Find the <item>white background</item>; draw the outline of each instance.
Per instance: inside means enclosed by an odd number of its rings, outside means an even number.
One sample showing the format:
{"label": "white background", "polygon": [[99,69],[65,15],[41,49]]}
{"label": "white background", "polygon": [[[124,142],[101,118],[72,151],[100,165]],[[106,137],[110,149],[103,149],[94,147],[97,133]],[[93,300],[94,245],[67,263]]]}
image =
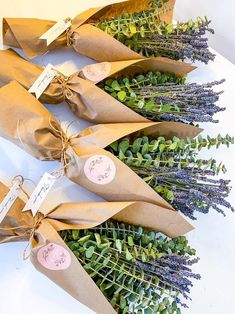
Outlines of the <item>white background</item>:
{"label": "white background", "polygon": [[175,18],[180,20],[185,21],[189,18],[195,18],[198,16],[207,16],[209,20],[212,20],[211,26],[215,29],[215,35],[210,35],[210,45],[220,53],[227,58],[232,62],[235,63],[235,32],[234,34],[235,26],[235,4],[234,0],[199,0],[195,1],[185,0],[178,0],[177,3],[175,13]]}
{"label": "white background", "polygon": [[[235,231],[234,214],[228,213],[226,218],[212,211],[209,215],[198,215],[198,221],[194,222],[195,230],[187,235],[191,245],[196,248],[201,260],[194,270],[202,275],[201,281],[195,283],[191,295],[193,300],[189,304],[189,310],[182,310],[182,314],[230,314],[234,313],[235,304],[234,291],[235,274],[234,270],[235,262],[235,251],[234,247]],[[27,243],[0,244],[0,314],[55,314],[69,314],[73,313],[88,314],[93,312],[79,303],[33,268],[29,261],[22,261],[22,253]],[[207,66],[200,64],[198,69],[189,75],[189,81],[205,82],[225,77],[228,81],[222,86],[225,91],[221,98],[220,104],[227,106],[227,111],[219,115],[220,124],[206,125],[205,134],[215,135],[220,132],[224,136],[227,132],[234,136],[234,120],[235,116],[234,95],[234,85],[235,69],[234,65],[218,54],[215,62]],[[68,0],[64,1],[52,0],[0,0],[0,16],[17,17],[38,17],[52,19],[57,19],[72,16],[90,7],[106,4],[111,2],[100,0],[81,1]],[[37,182],[45,171],[52,171],[59,165],[55,162],[40,162],[5,140],[0,139],[0,180],[8,184],[13,176],[20,174]],[[62,202],[71,201],[100,201],[101,199],[67,180],[66,178],[62,178],[55,185],[44,206],[51,207],[55,206]],[[45,66],[49,62],[56,66],[66,74],[71,73],[91,60],[81,57],[67,48],[38,58],[33,61]],[[227,166],[228,170],[227,177],[234,178],[235,174],[235,147],[229,150],[223,147],[218,151],[213,150],[205,154],[208,159],[212,156],[219,161],[223,161]],[[74,117],[65,105],[54,106],[50,105],[49,110],[53,112],[60,121],[77,121],[76,128],[81,129],[89,124]],[[178,0],[176,11],[184,10],[184,19],[192,18],[182,0]],[[230,201],[235,205],[235,189],[231,194]],[[30,192],[33,188],[33,184],[27,183],[27,188]]]}

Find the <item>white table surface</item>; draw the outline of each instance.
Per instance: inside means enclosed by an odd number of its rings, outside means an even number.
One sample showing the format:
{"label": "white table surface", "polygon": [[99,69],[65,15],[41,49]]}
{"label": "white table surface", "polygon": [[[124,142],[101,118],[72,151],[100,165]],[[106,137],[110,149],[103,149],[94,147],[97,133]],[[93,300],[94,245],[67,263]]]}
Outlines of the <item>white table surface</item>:
{"label": "white table surface", "polygon": [[[235,313],[235,294],[234,290],[235,274],[235,251],[234,247],[235,231],[235,216],[228,211],[226,218],[212,211],[207,215],[198,215],[198,220],[194,222],[195,230],[188,234],[188,238],[192,246],[196,248],[201,260],[194,268],[195,272],[199,272],[202,276],[201,280],[196,282],[191,292],[192,302],[189,302],[189,309],[182,310],[182,314],[230,314]],[[94,313],[78,302],[43,275],[35,270],[29,260],[23,262],[22,253],[27,243],[0,244],[0,314],[69,314],[73,313],[88,314]],[[220,124],[206,124],[205,134],[215,135],[220,132],[223,136],[227,133],[234,135],[235,116],[234,89],[235,66],[217,53],[216,61],[208,66],[200,64],[198,69],[189,75],[189,81],[196,82],[205,82],[217,79],[226,78],[226,83],[222,85],[225,92],[221,97],[220,104],[227,106],[227,111],[217,115],[220,120]],[[57,0],[0,0],[0,15],[8,17],[36,17],[52,19],[56,19],[72,16],[90,7],[111,3],[111,1],[98,0],[82,1],[67,0],[62,2]],[[0,139],[0,180],[8,184],[13,176],[20,174],[37,182],[45,171],[52,171],[58,166],[58,162],[40,162],[5,140]],[[72,201],[76,202],[87,201],[101,201],[102,199],[74,184],[65,178],[61,178],[55,185],[44,206],[53,207],[63,202]],[[70,74],[82,66],[93,61],[79,55],[69,49],[63,49],[35,59],[36,63],[44,65],[50,62],[66,74]],[[213,156],[219,161],[223,161],[227,166],[228,172],[226,177],[233,178],[233,186],[235,175],[235,148],[228,149],[223,147],[218,151],[212,150],[203,155],[209,158]],[[72,126],[77,129],[82,129],[90,124],[78,119],[63,104],[56,106],[46,106],[61,122],[78,121]],[[229,199],[235,206],[235,188]],[[27,187],[30,192],[33,188],[32,184],[28,183]]]}

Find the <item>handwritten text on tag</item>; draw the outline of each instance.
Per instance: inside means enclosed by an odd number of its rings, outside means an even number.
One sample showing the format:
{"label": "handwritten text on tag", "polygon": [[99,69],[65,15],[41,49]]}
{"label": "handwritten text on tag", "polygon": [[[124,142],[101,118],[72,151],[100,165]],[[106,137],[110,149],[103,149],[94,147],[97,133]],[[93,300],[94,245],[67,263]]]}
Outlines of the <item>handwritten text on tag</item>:
{"label": "handwritten text on tag", "polygon": [[57,178],[48,173],[45,173],[41,179],[33,192],[30,197],[23,210],[24,211],[32,210],[31,211],[33,216],[35,216],[46,197],[54,184]]}
{"label": "handwritten text on tag", "polygon": [[56,75],[57,74],[57,70],[50,64],[48,64],[45,68],[44,70],[36,80],[29,90],[30,93],[35,93],[37,99],[41,98],[40,97],[46,89]]}
{"label": "handwritten text on tag", "polygon": [[55,24],[46,32],[40,37],[40,39],[46,40],[47,46],[48,46],[54,41],[64,32],[71,26],[71,20],[69,19],[65,19],[67,20],[61,20],[59,21]]}
{"label": "handwritten text on tag", "polygon": [[11,188],[10,189],[8,193],[3,200],[0,205],[0,223],[1,223],[7,214],[14,202],[15,202],[21,191],[19,182],[15,182]]}

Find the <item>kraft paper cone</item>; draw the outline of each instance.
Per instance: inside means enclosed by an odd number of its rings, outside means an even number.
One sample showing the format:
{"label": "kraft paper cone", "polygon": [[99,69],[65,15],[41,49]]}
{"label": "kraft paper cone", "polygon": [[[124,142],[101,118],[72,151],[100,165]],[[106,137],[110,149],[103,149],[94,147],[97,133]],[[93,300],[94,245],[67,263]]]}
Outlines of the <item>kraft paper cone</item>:
{"label": "kraft paper cone", "polygon": [[[42,210],[39,215],[40,220],[36,227],[31,214],[22,212],[25,203],[18,198],[15,204],[11,208],[0,227],[0,243],[24,240],[28,238],[32,243],[31,256],[31,260],[36,269],[45,275],[70,294],[79,301],[97,313],[102,314],[116,313],[110,304],[70,250],[59,235],[58,231],[73,229],[86,229],[94,227],[102,223],[111,218],[126,223],[142,226],[149,229],[162,232],[173,237],[181,235],[192,230],[192,226],[183,219],[178,213],[164,209],[158,206],[142,202],[91,203],[66,203],[58,206],[52,210],[46,211]],[[42,265],[38,259],[38,253],[41,248],[50,243],[60,245],[68,252],[71,258],[71,263],[67,269],[59,270],[51,270]],[[0,182],[0,202],[7,193],[9,189]],[[17,227],[18,232],[17,237],[14,233]],[[33,239],[31,236],[33,230]]]}
{"label": "kraft paper cone", "polygon": [[[118,41],[92,25],[93,24],[105,19],[119,16],[120,14],[138,12],[148,8],[149,0],[131,0],[102,7],[89,9],[75,17],[72,21],[72,25],[67,32],[63,34],[51,44],[47,48],[45,40],[38,39],[57,22],[53,21],[28,18],[3,18],[3,38],[4,44],[14,47],[21,48],[28,57],[33,58],[38,55],[43,54],[49,51],[67,45],[71,45],[78,53],[83,54],[97,61],[113,61],[135,59],[143,58],[140,54],[136,53]],[[161,21],[172,22],[174,4],[176,0],[169,0],[167,3],[163,4],[163,8],[170,8],[167,12],[160,15]]]}
{"label": "kraft paper cone", "polygon": [[[42,95],[39,100],[46,103],[53,104],[58,104],[64,101],[68,104],[71,110],[78,116],[89,121],[99,123],[130,122],[145,122],[149,121],[120,102],[111,96],[96,85],[100,80],[93,82],[88,80],[86,76],[87,67],[91,73],[95,73],[94,79],[102,77],[104,79],[111,77],[118,77],[122,75],[132,75],[145,73],[151,71],[161,71],[174,74],[178,76],[184,76],[194,68],[187,64],[163,58],[156,58],[154,59],[144,59],[95,64],[84,68],[67,78],[59,74],[51,83]],[[13,80],[15,80],[27,89],[31,87],[35,81],[42,72],[43,68],[24,59],[11,49],[0,51],[0,86],[3,86]]]}
{"label": "kraft paper cone", "polygon": [[0,123],[0,135],[5,138],[13,142],[37,158],[41,160],[63,160],[64,164],[65,174],[69,179],[108,200],[119,201],[137,200],[150,202],[168,209],[172,210],[173,208],[136,174],[131,169],[112,154],[104,149],[107,146],[118,139],[131,134],[138,133],[155,136],[161,135],[169,139],[174,135],[180,137],[193,137],[200,133],[201,129],[192,126],[174,122],[148,123],[105,124],[97,125],[87,128],[75,137],[69,137],[64,133],[56,120],[43,106],[37,99],[30,94],[21,86],[14,81],[0,89],[0,106],[1,110]]}

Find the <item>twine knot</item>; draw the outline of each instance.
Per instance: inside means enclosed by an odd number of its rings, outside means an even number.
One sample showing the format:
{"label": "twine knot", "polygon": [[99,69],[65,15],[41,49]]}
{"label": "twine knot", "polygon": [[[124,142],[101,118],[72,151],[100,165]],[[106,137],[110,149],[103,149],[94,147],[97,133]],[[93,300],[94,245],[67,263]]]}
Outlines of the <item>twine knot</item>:
{"label": "twine knot", "polygon": [[70,77],[66,76],[61,73],[58,72],[58,75],[56,77],[57,82],[60,84],[62,91],[63,102],[64,101],[68,101],[73,97],[73,93],[69,86],[70,84]]}

